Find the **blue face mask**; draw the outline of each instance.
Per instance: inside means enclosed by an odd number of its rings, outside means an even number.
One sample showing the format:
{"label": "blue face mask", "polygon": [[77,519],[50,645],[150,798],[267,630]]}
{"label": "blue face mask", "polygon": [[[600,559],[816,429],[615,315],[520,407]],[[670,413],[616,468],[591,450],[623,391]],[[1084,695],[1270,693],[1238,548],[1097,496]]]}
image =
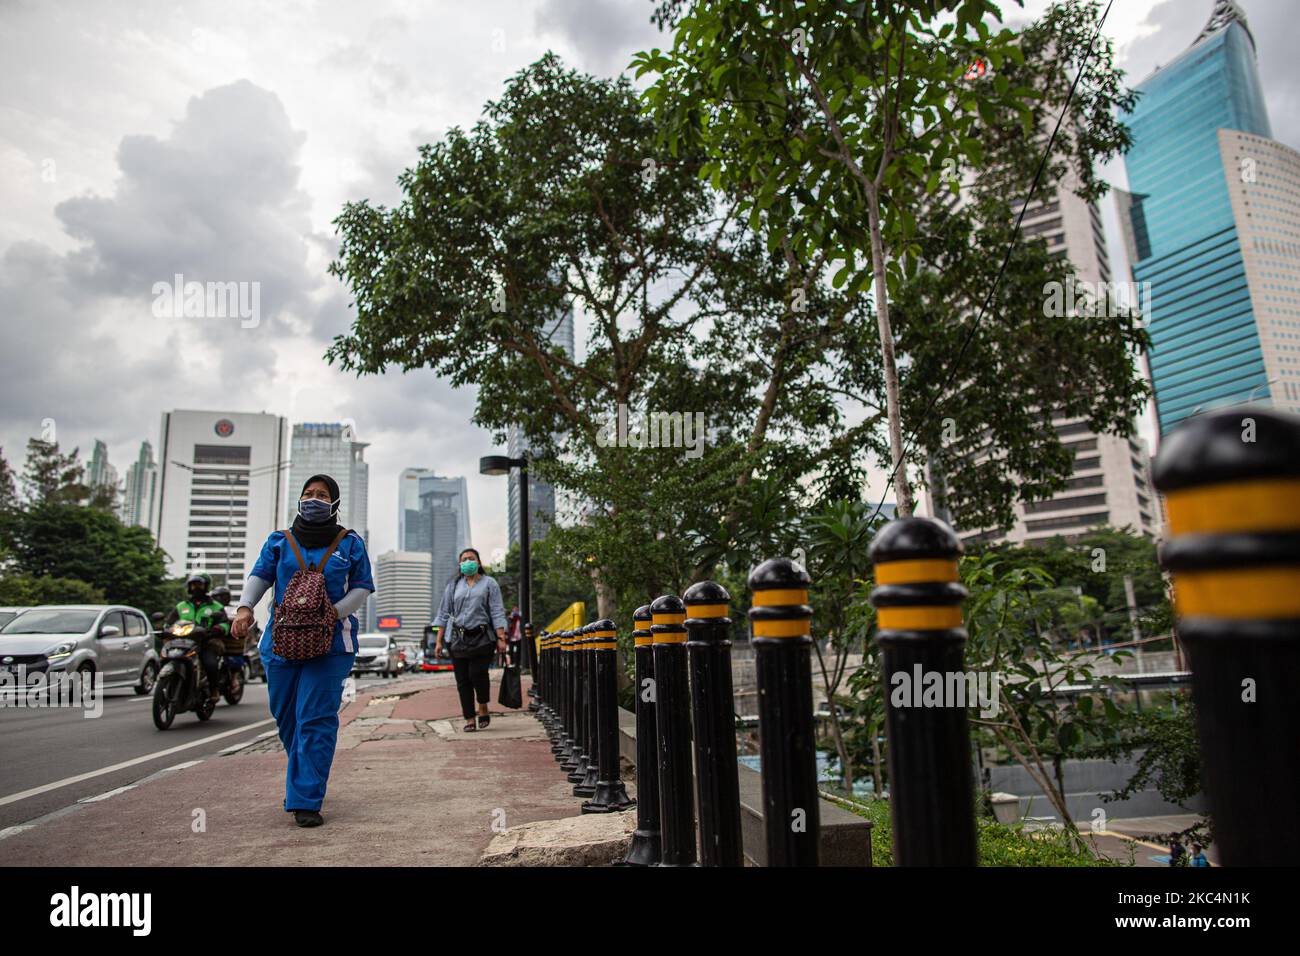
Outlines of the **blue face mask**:
{"label": "blue face mask", "polygon": [[318,499],[311,498],[300,500],[298,504],[298,513],[306,524],[321,524],[327,522],[332,518],[334,511],[333,503]]}
{"label": "blue face mask", "polygon": [[478,563],[472,560],[466,560],[461,562],[460,567],[461,573],[467,576],[473,576],[479,569]]}

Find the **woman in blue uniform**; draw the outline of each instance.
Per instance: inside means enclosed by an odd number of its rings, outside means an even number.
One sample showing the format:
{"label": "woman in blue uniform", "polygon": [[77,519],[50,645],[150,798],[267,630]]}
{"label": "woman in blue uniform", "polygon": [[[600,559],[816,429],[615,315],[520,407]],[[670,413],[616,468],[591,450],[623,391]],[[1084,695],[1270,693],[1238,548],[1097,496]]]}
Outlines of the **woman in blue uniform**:
{"label": "woman in blue uniform", "polygon": [[[346,532],[322,569],[327,595],[339,615],[329,654],[303,660],[287,660],[272,651],[274,620],[261,639],[259,653],[266,669],[270,705],[288,761],[284,810],[294,813],[297,826],[310,827],[322,825],[321,807],[336,746],[342,690],[358,648],[359,623],[356,614],[375,587],[364,541],[353,531]],[[315,567],[343,530],[337,522],[340,494],[338,483],[326,475],[314,475],[304,484],[291,532],[305,562]],[[242,640],[253,623],[253,608],[272,587],[274,604],[279,607],[287,584],[301,566],[284,531],[274,531],[267,540],[245,583],[232,629],[233,636]]]}

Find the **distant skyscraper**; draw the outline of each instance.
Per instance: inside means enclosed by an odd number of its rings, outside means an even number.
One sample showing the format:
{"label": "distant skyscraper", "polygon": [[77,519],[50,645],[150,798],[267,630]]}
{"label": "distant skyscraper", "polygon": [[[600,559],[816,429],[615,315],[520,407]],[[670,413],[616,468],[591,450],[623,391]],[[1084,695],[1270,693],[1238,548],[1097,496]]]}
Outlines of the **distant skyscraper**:
{"label": "distant skyscraper", "polygon": [[442,477],[427,469],[407,468],[399,476],[399,542],[404,551],[425,553],[431,556],[431,583],[438,597],[447,580],[455,574],[459,552],[471,544],[468,515],[467,483],[465,477]]}
{"label": "distant skyscraper", "polygon": [[144,441],[141,445],[137,460],[128,467],[125,480],[125,488],[121,509],[122,520],[126,525],[151,527],[159,474],[151,443]]}
{"label": "distant skyscraper", "polygon": [[[530,470],[529,486],[530,533],[534,542],[544,536],[548,526],[554,522],[557,506],[555,490],[550,484],[537,478]],[[558,347],[571,360],[575,355],[574,317],[571,307],[561,314],[547,331],[547,339]],[[511,470],[508,479],[508,543],[512,546],[518,542],[520,525],[520,477],[517,470]],[[507,455],[516,458],[522,457],[531,448],[528,438],[519,426],[513,425],[507,429]]]}
{"label": "distant skyscraper", "polygon": [[293,426],[286,511],[286,527],[296,518],[299,492],[308,478],[315,474],[328,474],[339,483],[341,501],[338,519],[340,524],[357,532],[368,544],[368,464],[364,460],[364,451],[370,444],[357,441],[351,425],[340,423],[300,423]]}
{"label": "distant skyscraper", "polygon": [[375,618],[400,615],[402,622],[400,629],[395,632],[398,636],[421,639],[424,627],[432,621],[435,609],[433,589],[431,585],[431,556],[422,552],[390,551],[378,556],[374,568],[376,588],[375,601]]}
{"label": "distant skyscraper", "polygon": [[103,441],[95,439],[91,459],[86,472],[86,481],[93,494],[100,489],[107,489],[115,500],[118,490],[118,475],[116,469],[109,463],[107,448]]}
{"label": "distant skyscraper", "polygon": [[1134,280],[1150,283],[1149,327],[1152,341],[1150,363],[1160,429],[1162,434],[1200,408],[1257,400],[1300,411],[1300,153],[1273,141],[1257,70],[1255,43],[1239,5],[1228,0],[1218,0],[1208,23],[1187,50],[1138,85],[1141,96],[1131,114],[1122,117],[1132,130],[1133,145],[1125,158],[1130,191],[1119,199]]}

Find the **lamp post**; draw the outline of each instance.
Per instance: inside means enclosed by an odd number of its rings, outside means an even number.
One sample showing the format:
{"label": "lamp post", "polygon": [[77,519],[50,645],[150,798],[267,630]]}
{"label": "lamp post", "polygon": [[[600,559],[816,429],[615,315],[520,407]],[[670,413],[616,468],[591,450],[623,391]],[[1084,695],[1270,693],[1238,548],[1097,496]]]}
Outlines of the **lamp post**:
{"label": "lamp post", "polygon": [[[527,457],[516,458],[495,455],[480,457],[480,474],[494,476],[507,475],[513,467],[519,469],[520,495],[520,521],[519,534],[521,557],[519,592],[521,616],[521,632],[525,632],[531,625],[531,572],[528,494],[529,475]],[[523,640],[523,665],[530,673],[535,674],[534,650],[531,640]],[[531,687],[529,696],[535,696]]]}

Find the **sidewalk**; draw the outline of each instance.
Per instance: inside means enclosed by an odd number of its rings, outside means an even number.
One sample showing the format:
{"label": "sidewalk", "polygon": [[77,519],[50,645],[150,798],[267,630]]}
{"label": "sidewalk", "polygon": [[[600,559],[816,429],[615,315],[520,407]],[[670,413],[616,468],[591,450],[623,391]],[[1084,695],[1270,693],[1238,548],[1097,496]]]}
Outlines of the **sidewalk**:
{"label": "sidewalk", "polygon": [[241,750],[148,778],[131,789],[66,810],[0,843],[4,865],[138,866],[345,865],[475,865],[496,831],[528,822],[577,816],[581,802],[558,769],[540,723],[532,715],[491,705],[492,723],[488,729],[464,735],[452,675],[438,674],[407,679],[362,695],[341,712],[341,730],[323,812],[325,827],[300,830],[282,808],[285,756],[273,736]]}

